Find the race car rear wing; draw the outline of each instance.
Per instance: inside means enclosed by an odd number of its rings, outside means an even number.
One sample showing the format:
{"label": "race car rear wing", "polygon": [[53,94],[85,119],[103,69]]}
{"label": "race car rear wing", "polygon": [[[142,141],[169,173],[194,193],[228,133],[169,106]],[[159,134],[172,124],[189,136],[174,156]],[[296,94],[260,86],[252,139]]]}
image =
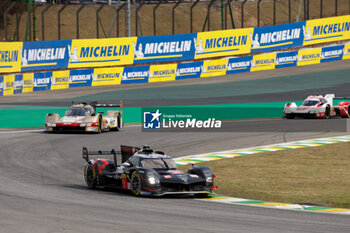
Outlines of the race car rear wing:
{"label": "race car rear wing", "polygon": [[90,151],[85,147],[82,148],[82,157],[87,163],[90,159],[90,155],[113,155],[114,162],[116,166],[118,166],[117,159],[117,155],[121,154],[121,163],[123,163],[126,161],[133,155],[138,151],[141,149],[139,147],[135,147],[123,145],[121,145],[121,151],[116,151],[115,149],[109,150],[104,150]]}
{"label": "race car rear wing", "polygon": [[115,151],[114,149],[106,151],[101,150],[95,151],[87,151],[89,150],[85,147],[83,147],[82,152],[82,157],[87,163],[90,159],[89,155],[113,155],[113,158],[116,165],[117,163],[117,154],[120,154],[120,151]]}
{"label": "race car rear wing", "polygon": [[74,101],[73,100],[72,105],[76,104],[91,105],[96,111],[96,108],[120,108],[120,113],[122,117],[123,115],[123,101],[121,100],[119,104],[111,103],[98,103],[97,101],[85,102]]}

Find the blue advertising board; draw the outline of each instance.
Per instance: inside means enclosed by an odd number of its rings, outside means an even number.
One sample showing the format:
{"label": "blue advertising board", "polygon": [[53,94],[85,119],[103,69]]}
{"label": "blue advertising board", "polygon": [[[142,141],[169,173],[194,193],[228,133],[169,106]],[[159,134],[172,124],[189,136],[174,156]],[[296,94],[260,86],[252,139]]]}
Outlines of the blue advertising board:
{"label": "blue advertising board", "polygon": [[4,80],[4,77],[2,76],[0,76],[0,96],[3,96]]}
{"label": "blue advertising board", "polygon": [[344,48],[344,45],[336,45],[338,46],[334,46],[324,47],[322,48],[321,57],[321,63],[325,62],[332,61],[342,60]]}
{"label": "blue advertising board", "polygon": [[82,69],[78,70],[70,70],[69,81],[69,88],[74,87],[91,86],[92,82],[92,76],[94,72],[94,69]]}
{"label": "blue advertising board", "polygon": [[303,25],[305,28],[305,21],[301,22],[292,23],[288,24],[276,25],[271,26],[254,28],[254,34],[250,35],[251,45],[251,53],[258,52],[269,51],[288,48],[295,47],[303,45],[304,36],[303,31]]}
{"label": "blue advertising board", "polygon": [[276,63],[275,68],[280,68],[296,66],[297,64],[298,55],[298,51],[292,51],[290,52],[281,52],[277,53],[275,63]]}
{"label": "blue advertising board", "polygon": [[68,53],[68,47],[71,43],[71,40],[63,40],[59,41],[55,41],[33,42],[23,42],[23,48],[20,49],[21,59],[21,71],[42,70],[64,69],[68,67],[69,56]]}
{"label": "blue advertising board", "polygon": [[147,63],[153,62],[176,61],[190,60],[194,59],[195,49],[194,41],[195,41],[197,34],[193,33],[194,34],[170,35],[158,36],[154,36],[138,37],[136,45],[133,41],[134,64]]}
{"label": "blue advertising board", "polygon": [[33,90],[34,91],[43,91],[50,90],[51,88],[51,86],[52,72],[41,72],[39,73],[34,73]]}
{"label": "blue advertising board", "polygon": [[245,72],[250,72],[251,64],[251,62],[253,58],[253,56],[247,56],[245,57],[229,58],[226,71],[226,74],[238,73]]}
{"label": "blue advertising board", "polygon": [[203,61],[199,61],[201,62],[195,62],[181,63],[177,64],[176,75],[176,80],[186,79],[195,78],[199,78],[201,74],[201,71],[203,67]]}
{"label": "blue advertising board", "polygon": [[123,73],[121,81],[121,84],[141,83],[146,83],[148,82],[149,70],[149,66],[138,66],[134,67],[125,67]]}
{"label": "blue advertising board", "polygon": [[18,94],[22,93],[23,87],[23,75],[21,74],[17,74],[15,75],[14,86],[14,94]]}

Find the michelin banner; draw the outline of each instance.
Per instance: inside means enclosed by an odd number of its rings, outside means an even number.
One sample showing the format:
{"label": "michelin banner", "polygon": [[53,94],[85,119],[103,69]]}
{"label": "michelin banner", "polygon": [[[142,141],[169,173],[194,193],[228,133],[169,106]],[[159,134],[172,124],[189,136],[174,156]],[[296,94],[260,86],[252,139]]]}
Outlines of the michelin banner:
{"label": "michelin banner", "polygon": [[316,64],[320,63],[321,58],[321,54],[322,48],[314,48],[312,49],[303,49],[298,51],[298,60],[297,65],[300,66]]}
{"label": "michelin banner", "polygon": [[15,75],[14,86],[14,94],[21,94],[23,90],[23,75],[21,74],[17,74]]}
{"label": "michelin banner", "polygon": [[66,69],[68,66],[68,49],[71,43],[71,40],[63,40],[59,41],[55,41],[33,42],[23,42],[23,48],[20,48],[21,62],[21,71],[43,70]]}
{"label": "michelin banner", "polygon": [[0,96],[5,95],[10,95],[38,91],[53,90],[87,86],[113,85],[154,82],[171,81],[184,79],[227,75],[235,73],[250,72],[264,70],[271,70],[279,68],[316,64],[324,62],[335,61],[350,58],[350,43],[343,45],[337,45],[318,48],[304,49],[297,51],[282,52],[261,54],[251,56],[235,57],[204,61],[145,66],[119,67],[54,71],[8,75],[0,76]]}
{"label": "michelin banner", "polygon": [[149,71],[150,67],[148,66],[136,66],[134,67],[124,67],[123,73],[122,75],[121,84],[144,83],[147,83],[148,81]]}
{"label": "michelin banner", "polygon": [[192,60],[194,57],[195,47],[195,43],[197,34],[184,34],[180,35],[153,36],[139,37],[137,39],[137,43],[132,42],[133,53],[134,57],[134,64],[151,63],[161,62],[168,61],[177,61]]}
{"label": "michelin banner", "polygon": [[279,68],[292,67],[297,65],[298,55],[298,51],[293,51],[289,52],[281,52],[277,53],[275,63],[275,68]]}
{"label": "michelin banner", "polygon": [[69,88],[69,70],[65,70],[61,71],[54,71],[52,75],[51,84],[51,90],[65,89]]}
{"label": "michelin banner", "polygon": [[24,73],[23,76],[23,91],[21,92],[25,93],[29,93],[33,92],[33,87],[34,73]]}
{"label": "michelin banner", "polygon": [[[83,39],[52,41],[14,42],[0,42],[0,74],[42,70],[52,70],[72,68],[87,68],[121,66],[127,65],[186,61],[209,58],[224,57],[254,53],[265,52],[329,42],[333,42],[350,39],[350,15],[312,20],[287,24],[253,28],[248,28],[175,35],[98,39]],[[347,45],[342,55],[347,59]]]}
{"label": "michelin banner", "polygon": [[4,76],[0,76],[0,96],[3,96],[4,84]]}
{"label": "michelin banner", "polygon": [[98,67],[116,66],[123,65],[128,65],[133,64],[134,55],[134,51],[133,46],[137,41],[137,37],[130,37],[128,38],[99,39],[86,39],[72,40],[72,45],[68,46],[68,50],[69,62],[68,68]]}
{"label": "michelin banner", "polygon": [[350,15],[346,15],[348,16],[343,16],[328,18],[319,19],[306,21],[306,26],[303,26],[304,41],[303,46],[336,41],[345,40],[350,39]]}
{"label": "michelin banner", "polygon": [[226,59],[208,60],[204,61],[202,70],[201,75],[201,77],[208,77],[217,76],[221,76],[226,74],[226,71],[228,59],[226,57]]}
{"label": "michelin banner", "polygon": [[6,73],[17,72],[21,71],[20,50],[22,46],[23,42],[0,42],[0,73]]}
{"label": "michelin banner", "polygon": [[53,72],[41,72],[39,73],[34,73],[33,86],[33,91],[42,91],[51,90],[51,84],[52,76]]}
{"label": "michelin banner", "polygon": [[199,61],[201,62],[192,62],[178,63],[177,65],[176,76],[176,80],[187,79],[194,78],[198,78],[201,76],[201,72],[203,68],[203,61]]}
{"label": "michelin banner", "polygon": [[9,95],[13,95],[14,93],[14,87],[15,75],[6,75],[5,77],[4,75],[4,79],[3,81],[4,85],[3,86],[3,95],[5,96]]}
{"label": "michelin banner", "polygon": [[92,86],[111,85],[116,85],[121,84],[121,77],[123,73],[123,67],[115,67],[113,68],[95,68],[94,71],[92,78]]}
{"label": "michelin banner", "polygon": [[344,45],[343,55],[342,59],[350,59],[350,43],[348,43]]}
{"label": "michelin banner", "polygon": [[149,82],[157,82],[170,81],[174,81],[176,76],[176,70],[177,64],[167,64],[165,65],[152,65],[150,66],[149,77]]}
{"label": "michelin banner", "polygon": [[251,64],[253,56],[248,56],[244,57],[240,57],[230,58],[229,57],[226,71],[226,74],[240,73],[245,72],[250,72],[251,66]]}
{"label": "michelin banner", "polygon": [[305,22],[298,22],[294,23],[278,25],[263,27],[254,28],[254,34],[250,33],[251,49],[251,53],[260,52],[271,51],[276,50],[302,46],[304,37],[303,36],[302,29],[305,25]]}
{"label": "michelin banner", "polygon": [[82,69],[80,70],[70,70],[69,79],[69,88],[74,87],[92,86],[92,78],[94,74],[94,69]]}
{"label": "michelin banner", "polygon": [[197,37],[194,42],[195,42],[195,59],[199,59],[215,57],[228,56],[236,55],[241,54],[246,54],[250,53],[251,49],[251,35],[253,34],[254,28],[247,28],[245,29],[240,29],[219,31],[207,32],[201,32],[197,33]]}
{"label": "michelin banner", "polygon": [[321,63],[326,62],[333,61],[342,60],[343,56],[344,49],[344,45],[338,45],[336,46],[323,47],[322,49],[321,56]]}
{"label": "michelin banner", "polygon": [[275,69],[275,65],[276,53],[271,53],[267,54],[264,54],[254,55],[252,61],[251,67],[251,71],[257,71],[266,70],[270,70]]}

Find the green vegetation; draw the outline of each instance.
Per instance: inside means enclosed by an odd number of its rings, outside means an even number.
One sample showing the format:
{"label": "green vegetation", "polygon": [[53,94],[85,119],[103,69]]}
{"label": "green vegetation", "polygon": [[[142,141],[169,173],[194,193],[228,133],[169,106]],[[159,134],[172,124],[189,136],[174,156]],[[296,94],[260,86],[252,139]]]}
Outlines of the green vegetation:
{"label": "green vegetation", "polygon": [[[216,177],[215,181],[219,188],[216,193],[230,196],[258,200],[270,201],[288,203],[314,203],[320,206],[325,206],[350,208],[350,142],[311,148],[298,149],[261,153],[258,154],[201,163],[200,165],[206,165],[212,167]],[[187,170],[188,166],[180,166],[179,168],[183,170]]]}

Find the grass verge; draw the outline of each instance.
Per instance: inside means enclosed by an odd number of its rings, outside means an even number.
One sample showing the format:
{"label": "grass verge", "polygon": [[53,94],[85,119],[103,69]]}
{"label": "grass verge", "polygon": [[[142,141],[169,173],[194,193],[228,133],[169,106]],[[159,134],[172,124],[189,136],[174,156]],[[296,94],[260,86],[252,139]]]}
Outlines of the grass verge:
{"label": "grass verge", "polygon": [[[201,163],[200,165],[210,166],[213,170],[216,177],[215,181],[219,188],[216,193],[231,196],[250,199],[279,202],[288,203],[313,203],[322,206],[350,208],[350,142],[311,148],[286,150],[282,151],[261,153],[258,154]],[[188,166],[179,166],[180,169],[187,170]]]}

